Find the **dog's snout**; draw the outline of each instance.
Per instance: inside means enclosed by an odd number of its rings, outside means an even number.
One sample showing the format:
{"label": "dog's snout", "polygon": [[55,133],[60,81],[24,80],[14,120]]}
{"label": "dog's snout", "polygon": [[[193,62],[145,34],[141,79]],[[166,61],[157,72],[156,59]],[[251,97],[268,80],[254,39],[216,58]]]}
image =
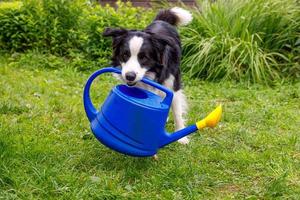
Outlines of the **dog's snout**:
{"label": "dog's snout", "polygon": [[136,74],[133,72],[127,72],[125,75],[126,80],[130,81],[134,81],[136,78]]}

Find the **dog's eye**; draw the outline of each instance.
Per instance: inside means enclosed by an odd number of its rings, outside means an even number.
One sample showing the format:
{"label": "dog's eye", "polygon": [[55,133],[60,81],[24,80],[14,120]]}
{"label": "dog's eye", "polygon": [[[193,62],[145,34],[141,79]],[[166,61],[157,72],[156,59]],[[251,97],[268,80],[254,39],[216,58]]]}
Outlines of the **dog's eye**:
{"label": "dog's eye", "polygon": [[122,56],[122,57],[124,60],[128,60],[130,56],[129,52],[127,51],[125,51]]}
{"label": "dog's eye", "polygon": [[147,59],[146,54],[144,53],[140,53],[138,56],[139,59],[142,60],[142,61]]}

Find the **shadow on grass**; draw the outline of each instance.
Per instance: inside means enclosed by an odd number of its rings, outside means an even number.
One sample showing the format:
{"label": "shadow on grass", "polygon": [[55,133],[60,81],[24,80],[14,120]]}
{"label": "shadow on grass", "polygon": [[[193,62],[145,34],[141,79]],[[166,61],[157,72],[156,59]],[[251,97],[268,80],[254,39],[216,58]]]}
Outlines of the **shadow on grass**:
{"label": "shadow on grass", "polygon": [[106,173],[111,174],[109,173],[114,173],[118,174],[122,176],[126,179],[131,179],[133,178],[138,179],[142,178],[145,173],[146,175],[148,171],[153,169],[158,163],[151,157],[147,157],[143,158],[127,156],[112,150],[99,143],[95,142],[94,139],[87,142],[88,148],[84,149],[84,151],[79,155],[75,161],[75,169],[79,171],[84,171],[90,174]]}

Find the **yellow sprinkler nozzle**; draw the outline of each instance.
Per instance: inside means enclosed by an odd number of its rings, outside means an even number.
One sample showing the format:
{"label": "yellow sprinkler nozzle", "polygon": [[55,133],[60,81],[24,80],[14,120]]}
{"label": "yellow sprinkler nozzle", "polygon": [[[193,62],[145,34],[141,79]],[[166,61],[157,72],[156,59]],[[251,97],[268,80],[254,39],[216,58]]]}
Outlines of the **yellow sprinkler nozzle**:
{"label": "yellow sprinkler nozzle", "polygon": [[222,111],[222,106],[220,105],[207,116],[203,119],[197,122],[196,125],[198,129],[202,129],[206,127],[208,127],[212,128],[216,126],[220,120],[221,119]]}

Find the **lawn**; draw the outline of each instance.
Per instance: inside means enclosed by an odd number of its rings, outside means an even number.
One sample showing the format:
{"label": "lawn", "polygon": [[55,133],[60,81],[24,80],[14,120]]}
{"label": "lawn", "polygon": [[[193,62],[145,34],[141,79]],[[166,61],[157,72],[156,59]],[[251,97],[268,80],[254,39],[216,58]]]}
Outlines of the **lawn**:
{"label": "lawn", "polygon": [[[272,87],[229,82],[215,83],[184,79],[185,87],[190,107],[188,118],[189,125],[204,116],[221,102],[224,106],[224,115],[218,128],[200,131],[192,135],[191,143],[186,146],[174,143],[159,151],[159,161],[148,158],[135,158],[118,154],[100,144],[93,136],[89,128],[89,123],[84,112],[82,102],[82,90],[86,80],[92,72],[80,72],[67,67],[52,69],[39,66],[40,62],[31,62],[34,64],[17,64],[4,55],[0,59],[0,199],[229,199],[233,198],[242,199],[300,199],[300,83],[282,84]],[[100,105],[110,89],[117,82],[110,75],[102,76],[93,86],[92,91],[93,103]],[[173,121],[171,117],[167,126],[168,130],[173,130]]]}

